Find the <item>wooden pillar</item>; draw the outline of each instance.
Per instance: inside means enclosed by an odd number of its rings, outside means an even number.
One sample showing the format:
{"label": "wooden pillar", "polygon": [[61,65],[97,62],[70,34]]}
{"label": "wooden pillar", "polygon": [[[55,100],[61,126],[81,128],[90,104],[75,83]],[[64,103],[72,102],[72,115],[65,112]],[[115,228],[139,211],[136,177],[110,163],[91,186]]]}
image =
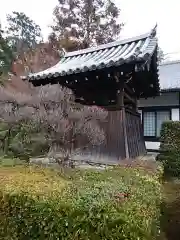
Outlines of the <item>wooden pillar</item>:
{"label": "wooden pillar", "polygon": [[122,116],[122,118],[123,122],[122,120],[124,134],[124,138],[125,152],[126,159],[129,159],[129,149],[127,136],[126,121],[126,116],[125,107],[123,106],[121,111],[122,113],[121,112]]}
{"label": "wooden pillar", "polygon": [[136,97],[135,100],[135,111],[138,112],[138,102]]}
{"label": "wooden pillar", "polygon": [[[124,137],[125,154],[125,158],[128,159],[129,159],[129,150],[127,137],[126,120],[126,115],[124,103],[124,98],[125,94],[124,89],[124,82],[122,78],[120,82],[119,80],[119,76],[116,75],[115,78],[116,76],[116,82],[120,83],[119,84],[120,88],[117,92],[117,104],[120,108],[122,119],[122,125],[124,134],[123,138]],[[122,76],[122,73],[121,74]]]}

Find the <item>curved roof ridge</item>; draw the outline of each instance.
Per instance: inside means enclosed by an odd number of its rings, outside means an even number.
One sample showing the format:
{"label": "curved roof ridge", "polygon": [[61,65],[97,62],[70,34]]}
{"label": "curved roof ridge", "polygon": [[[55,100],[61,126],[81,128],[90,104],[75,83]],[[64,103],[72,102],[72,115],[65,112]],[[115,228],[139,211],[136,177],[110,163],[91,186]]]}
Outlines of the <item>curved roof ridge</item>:
{"label": "curved roof ridge", "polygon": [[64,57],[70,57],[74,56],[88,53],[101,50],[109,48],[116,47],[120,45],[123,45],[127,43],[139,41],[139,40],[144,39],[148,37],[149,37],[150,33],[145,33],[147,34],[144,34],[134,37],[124,39],[120,40],[117,40],[106,44],[102,44],[98,46],[86,48],[87,49],[83,49],[70,52],[67,52]]}
{"label": "curved roof ridge", "polygon": [[120,40],[113,41],[109,43],[98,45],[100,46],[90,47],[85,49],[73,51],[68,53],[69,52],[66,52],[64,57],[70,57],[74,56],[88,53],[105,49],[120,46],[118,45],[122,45],[127,44],[131,42],[135,42],[141,40],[151,37],[154,38],[156,35],[157,24],[156,23],[155,27],[148,32],[134,37],[127,38]]}

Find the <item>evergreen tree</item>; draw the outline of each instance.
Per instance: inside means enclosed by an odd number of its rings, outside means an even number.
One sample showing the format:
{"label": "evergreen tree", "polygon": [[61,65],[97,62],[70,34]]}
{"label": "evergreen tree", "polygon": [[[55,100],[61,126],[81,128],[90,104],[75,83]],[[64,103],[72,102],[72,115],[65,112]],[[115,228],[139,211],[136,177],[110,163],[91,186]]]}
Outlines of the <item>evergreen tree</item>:
{"label": "evergreen tree", "polygon": [[13,12],[12,14],[8,15],[7,16],[7,23],[8,21],[7,31],[9,42],[12,46],[14,51],[17,55],[21,54],[25,51],[35,47],[41,40],[41,30],[39,26],[31,19],[22,12]]}
{"label": "evergreen tree", "polygon": [[0,75],[5,75],[10,71],[12,62],[13,60],[13,52],[11,47],[8,42],[8,41],[4,36],[4,31],[3,31],[0,23]]}
{"label": "evergreen tree", "polygon": [[[56,6],[53,13],[54,17],[54,24],[52,27],[53,32],[56,36],[57,40],[61,43],[63,42],[62,47],[67,47],[68,43],[71,45],[72,41],[76,49],[77,48],[85,48],[96,45],[110,42],[116,39],[119,35],[123,24],[119,22],[120,10],[115,4],[112,0],[106,0],[108,1],[100,0],[58,0],[59,2],[58,6]],[[74,43],[77,42],[77,44]]]}

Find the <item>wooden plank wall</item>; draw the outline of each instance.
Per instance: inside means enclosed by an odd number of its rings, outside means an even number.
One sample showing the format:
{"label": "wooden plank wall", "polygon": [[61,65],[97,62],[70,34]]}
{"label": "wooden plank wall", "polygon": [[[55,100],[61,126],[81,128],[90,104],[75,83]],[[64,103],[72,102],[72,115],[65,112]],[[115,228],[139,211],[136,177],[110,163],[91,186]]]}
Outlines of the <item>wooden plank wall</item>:
{"label": "wooden plank wall", "polygon": [[120,110],[118,111],[109,111],[108,114],[107,121],[104,125],[104,130],[106,134],[106,141],[104,147],[103,149],[102,147],[103,152],[107,154],[110,158],[111,159],[115,158],[118,161],[125,158],[125,154],[124,137],[124,133],[123,126],[122,121],[123,123],[123,118],[122,111]]}
{"label": "wooden plank wall", "polygon": [[101,146],[90,147],[86,150],[82,152],[81,151],[81,156],[78,156],[82,159],[88,159],[89,161],[98,162],[111,163],[111,162],[116,163],[125,158],[125,157],[124,134],[122,120],[123,122],[123,118],[122,111],[108,111],[108,115],[106,120],[102,123],[99,125],[103,128],[105,135],[106,139],[105,142],[100,145]]}
{"label": "wooden plank wall", "polygon": [[[117,111],[109,111],[106,121],[103,123],[101,123],[101,126],[104,130],[106,138],[105,142],[99,146],[94,147],[90,147],[79,155],[78,154],[77,159],[82,160],[86,160],[99,163],[100,162],[107,164],[112,162],[115,163],[119,163],[119,161],[126,159],[125,142],[123,118],[122,109]],[[138,156],[144,155],[146,152],[141,123],[140,114],[126,109],[125,112],[125,124],[127,137],[127,141],[129,154],[129,158],[134,158]]]}
{"label": "wooden plank wall", "polygon": [[126,109],[126,124],[127,138],[129,150],[129,156],[130,158],[134,158],[138,156],[144,155],[146,152],[142,129],[141,122],[140,114],[138,113],[136,113]]}

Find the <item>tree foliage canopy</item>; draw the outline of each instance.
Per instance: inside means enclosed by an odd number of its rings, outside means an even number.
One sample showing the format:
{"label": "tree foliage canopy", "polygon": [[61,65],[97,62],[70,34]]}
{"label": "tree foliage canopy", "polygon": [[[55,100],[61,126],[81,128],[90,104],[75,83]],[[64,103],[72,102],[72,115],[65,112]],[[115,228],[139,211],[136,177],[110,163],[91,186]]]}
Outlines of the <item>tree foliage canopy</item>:
{"label": "tree foliage canopy", "polygon": [[119,36],[123,23],[118,23],[120,14],[120,10],[115,4],[112,0],[102,1],[104,0],[59,0],[59,4],[55,7],[54,12],[54,25],[52,26],[52,30],[60,41],[67,40],[65,41],[75,39],[79,44],[78,48],[86,48],[90,46],[100,44],[107,43],[113,40]]}
{"label": "tree foliage canopy", "polygon": [[26,59],[26,55],[30,55],[30,51],[34,52],[41,39],[41,30],[39,26],[32,20],[22,12],[14,12],[11,14],[7,15],[7,19],[8,25],[4,28],[0,27],[0,70],[1,80],[4,79],[8,78],[7,75],[11,71],[12,67],[12,65],[15,59],[19,61],[20,58],[23,59],[22,63]]}
{"label": "tree foliage canopy", "polygon": [[35,47],[37,43],[41,40],[41,30],[39,25],[38,25],[31,19],[22,12],[17,12],[15,11],[11,13],[13,14],[8,14],[7,17],[8,26],[7,27],[7,32],[9,41],[13,47],[14,52],[18,54]]}
{"label": "tree foliage canopy", "polygon": [[11,47],[8,42],[7,38],[5,38],[4,33],[4,32],[1,27],[1,23],[0,25],[0,75],[5,74],[7,74],[10,69],[12,63],[13,57],[13,52]]}
{"label": "tree foliage canopy", "polygon": [[41,43],[37,44],[35,48],[24,52],[18,56],[12,65],[12,70],[14,74],[19,76],[22,75],[26,75],[30,73],[34,73],[45,70],[46,69],[50,67],[55,65],[60,59],[60,55],[61,55],[58,49],[50,43],[46,42],[47,43]]}

